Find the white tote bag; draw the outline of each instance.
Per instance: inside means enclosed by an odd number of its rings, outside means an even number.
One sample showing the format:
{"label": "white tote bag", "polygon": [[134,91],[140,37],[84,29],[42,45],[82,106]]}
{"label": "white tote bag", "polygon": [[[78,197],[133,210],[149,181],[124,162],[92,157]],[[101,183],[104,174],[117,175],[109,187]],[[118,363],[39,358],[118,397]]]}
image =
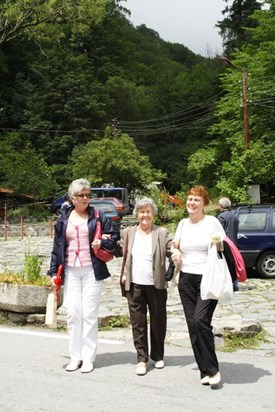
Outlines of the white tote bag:
{"label": "white tote bag", "polygon": [[201,297],[203,300],[212,299],[224,301],[232,299],[234,294],[233,289],[233,285],[231,276],[225,259],[223,254],[219,255],[216,248],[215,243],[210,247],[204,273],[202,277],[201,286]]}

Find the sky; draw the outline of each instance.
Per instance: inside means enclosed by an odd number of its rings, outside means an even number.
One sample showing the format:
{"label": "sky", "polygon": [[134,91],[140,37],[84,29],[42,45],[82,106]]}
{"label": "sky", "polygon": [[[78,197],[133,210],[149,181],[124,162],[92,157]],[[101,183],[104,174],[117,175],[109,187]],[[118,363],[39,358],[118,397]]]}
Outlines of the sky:
{"label": "sky", "polygon": [[[222,39],[218,32],[218,28],[214,28],[218,20],[223,20],[222,10],[227,6],[224,0],[128,0],[121,4],[131,11],[130,21],[136,26],[143,24],[152,29],[158,32],[160,36],[163,40],[182,44],[197,54],[205,56],[214,56],[222,53]],[[233,0],[227,4],[232,5]]]}

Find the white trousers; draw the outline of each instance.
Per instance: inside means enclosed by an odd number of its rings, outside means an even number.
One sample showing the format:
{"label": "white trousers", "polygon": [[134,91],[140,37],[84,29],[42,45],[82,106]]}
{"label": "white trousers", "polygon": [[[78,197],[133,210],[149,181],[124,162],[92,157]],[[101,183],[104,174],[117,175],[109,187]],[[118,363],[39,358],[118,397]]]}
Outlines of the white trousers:
{"label": "white trousers", "polygon": [[69,350],[71,361],[82,361],[87,363],[94,362],[96,355],[98,335],[98,315],[100,299],[103,286],[103,281],[96,281],[92,265],[84,267],[67,268],[65,271],[64,292],[64,303],[67,313],[67,323],[69,335]]}

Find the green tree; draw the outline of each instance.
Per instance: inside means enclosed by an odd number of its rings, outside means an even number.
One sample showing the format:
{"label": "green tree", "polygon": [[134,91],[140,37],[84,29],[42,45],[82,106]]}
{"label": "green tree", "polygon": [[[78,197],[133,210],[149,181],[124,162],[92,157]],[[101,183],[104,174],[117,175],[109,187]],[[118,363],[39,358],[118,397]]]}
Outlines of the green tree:
{"label": "green tree", "polygon": [[17,37],[23,34],[30,37],[44,35],[45,31],[48,32],[47,25],[52,25],[51,30],[57,33],[54,29],[55,25],[68,21],[73,24],[76,31],[85,29],[93,22],[99,21],[104,15],[106,7],[113,0],[82,0],[78,1],[72,0],[23,0],[9,1],[1,1],[0,18],[0,45]]}
{"label": "green tree", "polygon": [[115,134],[113,137],[108,130],[103,139],[90,141],[85,147],[78,148],[74,151],[71,159],[73,178],[78,178],[84,175],[94,186],[109,183],[118,186],[127,187],[129,191],[141,189],[155,180],[161,180],[165,177],[162,172],[153,168],[147,156],[141,155],[132,138],[125,134]]}
{"label": "green tree", "polygon": [[52,175],[48,166],[42,157],[38,155],[28,142],[24,142],[24,138],[16,133],[10,133],[3,137],[1,144],[0,163],[0,177],[1,185],[9,188],[15,191],[16,193],[32,195],[36,199],[40,198],[41,199],[51,197],[59,189]]}
{"label": "green tree", "polygon": [[[226,16],[223,20],[218,22],[216,26],[219,28],[219,32],[223,39],[223,43],[224,49],[225,54],[230,55],[238,48],[250,40],[250,33],[245,28],[252,28],[257,25],[257,21],[251,17],[255,10],[261,10],[261,3],[256,0],[234,0],[231,6],[226,6],[222,13]],[[224,0],[226,3],[230,0]]]}
{"label": "green tree", "polygon": [[[258,23],[256,27],[249,30],[251,34],[251,42],[234,54],[233,67],[228,67],[222,78],[222,84],[225,94],[219,102],[215,113],[218,119],[217,123],[212,126],[210,131],[214,139],[210,145],[190,158],[189,169],[197,179],[202,179],[201,182],[208,181],[221,194],[230,196],[233,201],[248,201],[247,192],[248,187],[251,183],[265,185],[274,185],[275,177],[275,165],[274,152],[275,148],[274,95],[275,91],[274,80],[275,54],[275,5],[270,1],[270,8],[255,12],[253,17]],[[248,72],[249,124],[250,140],[249,149],[244,146],[244,132],[242,98],[241,92],[242,80],[242,69],[245,65]]]}

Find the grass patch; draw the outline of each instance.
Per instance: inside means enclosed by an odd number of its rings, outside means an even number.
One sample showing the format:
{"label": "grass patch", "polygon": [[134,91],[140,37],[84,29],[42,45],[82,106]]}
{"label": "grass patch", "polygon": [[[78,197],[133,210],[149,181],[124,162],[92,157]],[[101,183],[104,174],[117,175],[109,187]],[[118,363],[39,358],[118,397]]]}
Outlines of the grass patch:
{"label": "grass patch", "polygon": [[120,315],[116,316],[113,316],[107,317],[101,320],[101,323],[99,329],[102,330],[112,330],[118,328],[126,328],[130,325],[130,321],[129,316],[125,315]]}
{"label": "grass patch", "polygon": [[223,336],[224,340],[224,345],[219,349],[225,352],[233,352],[242,349],[254,349],[258,348],[261,343],[269,342],[267,341],[265,331],[261,331],[256,333],[252,336],[245,335],[240,333],[238,334],[230,332],[228,332]]}

